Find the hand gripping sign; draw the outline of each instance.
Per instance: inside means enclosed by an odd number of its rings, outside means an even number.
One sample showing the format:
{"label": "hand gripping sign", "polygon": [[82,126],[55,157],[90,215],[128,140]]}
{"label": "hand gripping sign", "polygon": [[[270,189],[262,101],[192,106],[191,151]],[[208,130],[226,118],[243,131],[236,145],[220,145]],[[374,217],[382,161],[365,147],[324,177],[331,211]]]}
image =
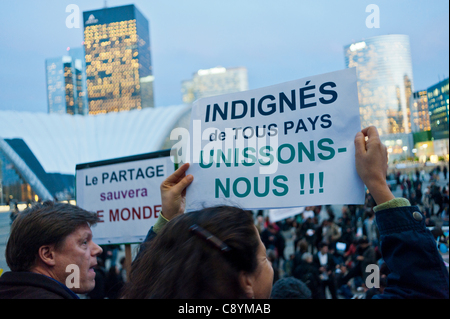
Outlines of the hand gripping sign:
{"label": "hand gripping sign", "polygon": [[187,212],[213,205],[236,205],[246,209],[270,209],[329,204],[364,204],[364,186],[355,169],[354,138],[357,132],[361,130],[357,88],[356,70],[352,68],[254,90],[200,99],[193,104],[190,131],[189,152],[183,156],[191,163],[188,173],[194,175],[194,180],[187,190]]}

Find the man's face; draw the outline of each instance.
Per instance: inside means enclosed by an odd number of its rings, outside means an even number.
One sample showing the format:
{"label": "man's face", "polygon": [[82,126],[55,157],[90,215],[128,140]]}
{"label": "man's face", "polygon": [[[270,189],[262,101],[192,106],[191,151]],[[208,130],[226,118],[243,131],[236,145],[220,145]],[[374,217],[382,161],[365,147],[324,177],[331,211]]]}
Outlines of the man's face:
{"label": "man's face", "polygon": [[76,265],[79,270],[79,288],[70,288],[73,292],[81,294],[87,293],[95,288],[95,273],[93,268],[97,263],[97,256],[102,253],[102,248],[100,247],[92,241],[92,233],[90,228],[87,224],[79,227],[71,234],[67,236],[62,245],[55,253],[55,275],[59,281],[66,285],[66,278],[70,275],[69,281],[74,282],[77,278],[73,279],[75,272],[71,270],[67,270],[67,265]]}

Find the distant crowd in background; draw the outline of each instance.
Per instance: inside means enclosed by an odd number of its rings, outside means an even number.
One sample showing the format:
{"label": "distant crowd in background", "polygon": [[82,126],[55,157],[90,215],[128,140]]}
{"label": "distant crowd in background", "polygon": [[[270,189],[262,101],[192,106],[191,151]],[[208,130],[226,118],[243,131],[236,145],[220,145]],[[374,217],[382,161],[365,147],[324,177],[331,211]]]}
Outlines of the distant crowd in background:
{"label": "distant crowd in background", "polygon": [[[347,299],[358,298],[372,299],[373,295],[383,293],[389,271],[382,258],[379,245],[380,239],[373,209],[376,204],[371,195],[366,193],[365,205],[345,205],[342,209],[341,217],[337,218],[331,206],[318,206],[306,207],[303,213],[279,222],[271,223],[268,217],[264,217],[263,211],[258,212],[255,222],[267,251],[267,255],[274,268],[274,283],[283,278],[295,278],[306,284],[310,291],[312,299],[339,298]],[[440,226],[448,226],[449,218],[449,201],[448,184],[442,188],[436,184],[441,172],[447,181],[447,166],[438,166],[428,173],[423,169],[409,175],[396,172],[387,179],[397,180],[390,185],[391,189],[401,187],[402,196],[421,209],[426,219],[426,224],[431,230],[437,242],[441,242],[448,248],[448,238]],[[380,275],[379,288],[367,288],[366,279],[372,273],[366,272],[366,267],[372,263],[379,267]],[[285,251],[287,235],[294,245],[294,253],[286,256]],[[422,185],[426,181],[428,185],[423,191]],[[435,227],[436,221],[439,221],[439,227]],[[326,214],[320,213],[324,210]]]}
{"label": "distant crowd in background", "polygon": [[[438,185],[439,177],[440,179],[441,171],[445,181],[448,179],[448,169],[447,165],[442,166],[437,166],[428,173],[426,173],[424,169],[416,169],[414,174],[402,174],[399,172],[394,173],[396,182],[395,187],[400,187],[402,191],[402,196],[410,201],[411,205],[418,205],[422,210],[426,217],[427,226],[435,226],[434,223],[430,217],[435,216],[443,220],[443,225],[448,226],[449,220],[449,188],[448,184],[442,187]],[[424,190],[422,185],[426,180],[429,184]],[[438,206],[437,210],[434,208]]]}

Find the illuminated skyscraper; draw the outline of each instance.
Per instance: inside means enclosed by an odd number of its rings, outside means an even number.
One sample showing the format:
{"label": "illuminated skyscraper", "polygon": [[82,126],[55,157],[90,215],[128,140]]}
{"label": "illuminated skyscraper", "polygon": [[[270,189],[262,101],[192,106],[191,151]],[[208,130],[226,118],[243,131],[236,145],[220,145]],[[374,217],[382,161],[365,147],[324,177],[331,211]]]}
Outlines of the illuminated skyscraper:
{"label": "illuminated skyscraper", "polygon": [[48,110],[49,113],[87,114],[87,98],[85,77],[84,56],[84,52],[83,48],[78,48],[69,50],[68,54],[57,58],[46,59],[46,76],[47,88]]}
{"label": "illuminated skyscraper", "polygon": [[385,35],[371,38],[345,46],[345,59],[346,67],[357,67],[359,102],[362,128],[372,125],[377,127],[383,140],[387,146],[391,145],[391,155],[405,155],[409,155],[412,148],[411,123],[411,96],[414,91],[412,65],[409,39],[408,35]]}
{"label": "illuminated skyscraper", "polygon": [[184,103],[191,103],[196,100],[205,97],[238,92],[248,90],[248,80],[247,69],[243,67],[232,68],[217,67],[209,69],[200,70],[193,74],[193,78],[182,82],[182,97]]}
{"label": "illuminated skyscraper", "polygon": [[415,132],[430,131],[430,119],[428,105],[427,90],[422,91],[414,92],[412,99],[412,110],[411,112],[412,116],[411,120],[412,126],[412,131]]}
{"label": "illuminated skyscraper", "polygon": [[89,110],[89,114],[95,114],[140,109],[154,106],[153,89],[153,81],[150,48],[149,25],[148,21],[134,5],[128,5],[119,7],[107,8],[83,13],[84,23],[85,54]]}
{"label": "illuminated skyscraper", "polygon": [[432,135],[435,140],[446,139],[447,141],[447,147],[448,149],[449,129],[449,80],[448,78],[434,85],[427,89],[428,101],[428,106],[430,114],[430,123],[431,127]]}

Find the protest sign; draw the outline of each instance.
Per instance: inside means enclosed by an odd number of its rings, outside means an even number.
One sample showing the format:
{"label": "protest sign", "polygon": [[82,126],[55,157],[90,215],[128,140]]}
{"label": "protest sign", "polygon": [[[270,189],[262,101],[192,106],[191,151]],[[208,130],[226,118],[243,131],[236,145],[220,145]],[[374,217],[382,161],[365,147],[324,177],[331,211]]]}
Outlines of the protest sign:
{"label": "protest sign", "polygon": [[288,218],[293,217],[299,214],[304,213],[305,209],[305,207],[298,207],[294,208],[276,209],[270,209],[268,213],[270,222],[274,223]]}
{"label": "protest sign", "polygon": [[135,243],[143,242],[149,230],[155,223],[161,211],[160,185],[166,178],[174,172],[174,163],[170,156],[170,150],[145,154],[122,158],[113,159],[105,161],[81,164],[76,165],[76,200],[78,206],[89,211],[96,212],[101,221],[92,228],[93,235],[97,244],[112,244]]}
{"label": "protest sign", "polygon": [[356,70],[352,68],[259,89],[200,99],[193,104],[189,134],[192,140],[192,147],[188,146],[190,152],[184,156],[191,164],[188,173],[194,175],[194,182],[186,189],[187,211],[215,205],[236,205],[246,209],[269,209],[332,204],[364,204],[364,186],[355,169],[354,138],[357,132],[361,130],[357,86]]}

